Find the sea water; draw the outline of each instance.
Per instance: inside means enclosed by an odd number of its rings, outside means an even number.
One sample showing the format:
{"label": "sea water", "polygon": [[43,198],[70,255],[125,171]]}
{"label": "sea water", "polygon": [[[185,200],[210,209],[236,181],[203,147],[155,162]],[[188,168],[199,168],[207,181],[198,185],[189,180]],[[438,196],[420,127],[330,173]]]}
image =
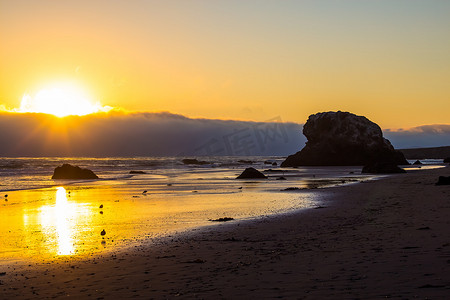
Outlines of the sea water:
{"label": "sea water", "polygon": [[[17,259],[34,259],[45,260],[68,256],[81,257],[101,252],[114,250],[188,230],[220,223],[213,220],[227,217],[236,220],[243,220],[281,213],[294,210],[311,208],[320,204],[314,193],[316,189],[374,179],[378,176],[361,174],[361,167],[324,167],[280,168],[283,157],[198,157],[204,164],[184,164],[181,157],[166,157],[62,158],[52,157],[48,158],[0,158],[0,260]],[[101,178],[98,180],[51,180],[54,168],[67,163],[92,170]],[[236,180],[237,176],[246,168],[250,166],[265,172],[269,179],[249,180]],[[140,171],[144,174],[131,174],[130,171]]]}

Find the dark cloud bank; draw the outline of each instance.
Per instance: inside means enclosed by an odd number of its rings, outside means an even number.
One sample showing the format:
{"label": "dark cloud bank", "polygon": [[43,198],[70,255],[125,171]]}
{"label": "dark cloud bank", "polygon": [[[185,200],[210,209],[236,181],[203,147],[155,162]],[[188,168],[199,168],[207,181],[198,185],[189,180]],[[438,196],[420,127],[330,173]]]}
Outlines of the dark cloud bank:
{"label": "dark cloud bank", "polygon": [[[46,114],[27,114],[1,113],[0,118],[0,155],[6,157],[31,156],[160,156],[245,155],[289,155],[301,149],[306,140],[302,133],[302,124],[284,123],[279,116],[265,122],[251,122],[202,119],[192,119],[179,115],[167,113],[138,113],[128,114],[120,113],[98,114],[80,117],[74,116],[60,119]],[[409,131],[385,131],[385,135],[398,148],[450,145],[450,125],[421,126]]]}
{"label": "dark cloud bank", "polygon": [[202,119],[192,119],[179,115],[167,113],[138,113],[128,114],[120,113],[98,114],[80,117],[73,116],[60,119],[50,115],[40,114],[19,114],[5,113],[0,115],[0,156],[22,156],[164,156],[187,155],[285,155],[293,153],[303,146],[305,140],[301,133],[302,126],[294,123],[283,123],[279,117],[267,122],[248,122]]}
{"label": "dark cloud bank", "polygon": [[403,129],[394,131],[390,130],[384,130],[384,136],[390,140],[395,147],[400,149],[415,148],[433,147],[448,146],[450,145],[450,125],[426,125],[413,128],[406,130]]}

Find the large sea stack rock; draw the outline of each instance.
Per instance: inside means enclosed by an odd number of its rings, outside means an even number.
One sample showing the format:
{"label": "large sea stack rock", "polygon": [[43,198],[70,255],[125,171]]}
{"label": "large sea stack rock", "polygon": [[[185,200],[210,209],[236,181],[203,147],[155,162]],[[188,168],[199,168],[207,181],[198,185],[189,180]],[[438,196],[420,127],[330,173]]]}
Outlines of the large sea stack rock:
{"label": "large sea stack rock", "polygon": [[404,156],[400,151],[396,151],[388,140],[384,138],[380,127],[363,116],[358,116],[352,113],[339,111],[337,112],[326,112],[314,114],[309,117],[303,129],[303,133],[308,139],[305,147],[300,151],[288,157],[280,166],[285,167],[308,166],[350,166],[367,165],[376,162],[388,163],[397,165],[408,164]]}
{"label": "large sea stack rock", "polygon": [[267,179],[267,177],[262,173],[254,168],[250,167],[251,168],[247,168],[235,179]]}
{"label": "large sea stack rock", "polygon": [[98,176],[92,171],[88,169],[84,169],[77,166],[73,166],[69,164],[63,164],[62,166],[58,167],[55,168],[54,173],[52,177],[52,179],[98,179]]}

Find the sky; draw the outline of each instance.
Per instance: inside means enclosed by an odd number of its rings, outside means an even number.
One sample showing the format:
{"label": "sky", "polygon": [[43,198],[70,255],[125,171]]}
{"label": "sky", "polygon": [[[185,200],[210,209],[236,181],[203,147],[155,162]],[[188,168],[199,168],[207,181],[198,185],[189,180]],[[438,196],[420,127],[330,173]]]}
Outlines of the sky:
{"label": "sky", "polygon": [[[59,155],[211,155],[288,155],[301,149],[306,141],[301,130],[309,115],[319,112],[342,110],[365,116],[380,126],[396,148],[432,147],[450,145],[450,137],[450,1],[383,0],[371,1],[348,0],[296,1],[257,0],[237,1],[194,0],[186,1],[117,0],[101,1],[0,0],[0,139],[6,141],[0,150],[2,156]],[[92,112],[99,109],[108,113],[68,117],[61,116],[80,111]],[[28,114],[22,112],[41,112],[59,116]]]}
{"label": "sky", "polygon": [[450,98],[450,1],[383,0],[373,1],[216,1],[212,0],[198,1],[28,1],[0,1],[0,104],[8,108],[18,107],[24,94],[31,94],[60,82],[75,82],[93,98],[103,104],[132,111],[170,112],[196,118],[227,119],[261,121],[280,115],[286,121],[303,123],[309,115],[320,111],[343,110],[366,116],[384,128],[407,128],[424,125],[449,124]]}

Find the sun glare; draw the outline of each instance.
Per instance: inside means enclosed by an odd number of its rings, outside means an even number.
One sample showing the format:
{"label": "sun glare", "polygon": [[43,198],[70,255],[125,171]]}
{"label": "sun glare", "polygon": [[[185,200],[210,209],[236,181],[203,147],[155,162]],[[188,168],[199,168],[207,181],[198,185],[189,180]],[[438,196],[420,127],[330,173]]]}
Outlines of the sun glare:
{"label": "sun glare", "polygon": [[101,103],[92,103],[83,93],[83,92],[75,87],[69,86],[61,86],[41,90],[32,97],[28,94],[25,94],[22,99],[20,109],[19,107],[19,112],[27,112],[51,114],[59,117],[63,117],[71,115],[77,115],[81,116],[98,112],[110,110],[112,108],[101,106]]}

